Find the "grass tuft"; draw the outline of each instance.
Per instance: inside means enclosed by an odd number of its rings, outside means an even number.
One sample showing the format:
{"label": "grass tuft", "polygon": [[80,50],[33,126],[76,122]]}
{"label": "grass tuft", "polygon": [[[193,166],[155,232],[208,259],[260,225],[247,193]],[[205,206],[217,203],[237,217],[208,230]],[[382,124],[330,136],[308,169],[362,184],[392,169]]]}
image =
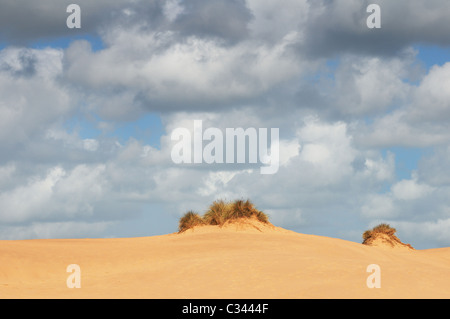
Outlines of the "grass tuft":
{"label": "grass tuft", "polygon": [[181,218],[179,224],[179,233],[198,225],[216,225],[220,226],[224,225],[226,221],[235,220],[241,218],[249,218],[256,217],[260,222],[267,223],[269,222],[268,215],[258,210],[250,200],[236,200],[233,202],[226,202],[222,200],[217,200],[210,205],[207,212],[202,217],[194,212],[190,211]]}
{"label": "grass tuft", "polygon": [[201,216],[193,211],[189,211],[179,219],[179,231],[180,233],[186,231],[186,230],[194,227],[197,226],[205,224],[205,223]]}
{"label": "grass tuft", "polygon": [[396,229],[385,223],[381,223],[370,230],[365,231],[363,234],[363,243],[368,241],[371,238],[380,233],[385,234],[389,236],[393,236],[396,232]]}
{"label": "grass tuft", "polygon": [[381,223],[370,230],[365,231],[362,236],[363,240],[362,244],[366,244],[369,245],[377,238],[379,234],[383,234],[387,235],[387,239],[385,236],[384,241],[392,246],[396,244],[400,244],[405,245],[411,248],[412,248],[412,246],[408,244],[404,244],[395,236],[396,230],[396,229],[385,223]]}
{"label": "grass tuft", "polygon": [[223,225],[228,218],[231,208],[231,204],[227,203],[222,200],[217,200],[219,201],[214,201],[210,206],[207,212],[204,214],[203,219],[204,220],[206,224],[213,225],[219,225],[219,226]]}

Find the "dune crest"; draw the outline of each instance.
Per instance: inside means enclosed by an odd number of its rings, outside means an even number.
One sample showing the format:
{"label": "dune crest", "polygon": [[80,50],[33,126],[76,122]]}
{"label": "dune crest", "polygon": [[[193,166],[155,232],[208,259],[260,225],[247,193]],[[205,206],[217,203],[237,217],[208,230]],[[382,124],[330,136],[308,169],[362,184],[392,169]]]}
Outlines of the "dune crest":
{"label": "dune crest", "polygon": [[291,233],[292,231],[287,230],[283,228],[275,226],[269,222],[262,222],[253,216],[251,217],[246,217],[234,219],[229,220],[225,221],[223,225],[198,225],[178,234],[182,235],[185,234],[189,234],[223,232],[232,232],[255,233]]}
{"label": "dune crest", "polygon": [[378,247],[390,249],[413,250],[415,249],[409,244],[406,244],[401,241],[398,237],[392,234],[376,233],[370,237],[365,240],[364,240],[363,244],[365,245]]}

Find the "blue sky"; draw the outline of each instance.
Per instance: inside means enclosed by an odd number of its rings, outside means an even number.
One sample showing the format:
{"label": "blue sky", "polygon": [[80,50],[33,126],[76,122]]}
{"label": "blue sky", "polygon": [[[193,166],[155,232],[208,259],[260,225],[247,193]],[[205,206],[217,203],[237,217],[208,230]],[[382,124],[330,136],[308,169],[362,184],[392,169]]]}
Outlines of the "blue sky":
{"label": "blue sky", "polygon": [[74,132],[82,139],[95,139],[100,137],[117,139],[121,143],[125,143],[130,139],[136,139],[152,146],[156,148],[160,148],[160,137],[166,133],[162,124],[160,116],[156,113],[147,113],[135,120],[117,124],[114,123],[110,128],[102,130],[96,123],[102,120],[99,116],[94,114],[88,119],[82,116],[73,116],[66,121],[65,126],[68,132]]}
{"label": "blue sky", "polygon": [[65,49],[69,47],[72,42],[77,41],[83,40],[88,41],[91,45],[92,51],[98,51],[104,49],[104,45],[102,41],[101,37],[95,34],[85,34],[87,35],[68,36],[46,39],[38,39],[35,41],[30,43],[28,46],[35,49],[43,49],[47,47]]}
{"label": "blue sky", "polygon": [[395,155],[395,171],[397,179],[407,179],[411,178],[411,173],[418,168],[418,163],[421,157],[426,154],[426,150],[419,148],[410,148],[398,147],[389,148],[383,149],[383,153],[385,156],[389,152]]}
{"label": "blue sky", "polygon": [[[388,222],[396,228],[401,239],[419,249],[450,246],[450,176],[448,156],[450,151],[450,42],[448,36],[450,7],[447,0],[433,0],[423,9],[419,0],[379,1],[383,16],[381,29],[367,29],[365,3],[345,0],[311,2],[306,0],[288,1],[282,4],[256,1],[193,1],[189,6],[182,0],[152,1],[80,1],[82,26],[79,30],[65,28],[67,3],[43,0],[42,6],[20,0],[0,12],[0,115],[0,239],[80,237],[125,237],[158,235],[176,231],[178,218],[190,208],[202,213],[214,199],[250,198],[259,208],[269,214],[274,224],[300,232],[336,237],[359,242],[364,231],[380,222]],[[202,120],[205,127],[280,128],[280,168],[276,174],[264,176],[244,165],[175,165],[170,156],[173,145],[169,135],[177,127],[192,128],[193,120]]]}
{"label": "blue sky", "polygon": [[449,61],[450,53],[450,48],[447,46],[425,45],[418,45],[413,47],[418,51],[418,56],[417,56],[420,61],[424,63],[427,69],[435,65],[442,65]]}

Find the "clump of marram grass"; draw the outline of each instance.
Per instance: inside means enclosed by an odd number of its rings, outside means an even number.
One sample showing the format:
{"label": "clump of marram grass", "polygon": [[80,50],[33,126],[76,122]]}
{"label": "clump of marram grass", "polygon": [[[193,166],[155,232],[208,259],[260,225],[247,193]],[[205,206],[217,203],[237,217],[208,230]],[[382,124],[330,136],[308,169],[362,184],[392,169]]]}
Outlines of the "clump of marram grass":
{"label": "clump of marram grass", "polygon": [[363,234],[363,244],[366,243],[372,238],[376,236],[376,234],[385,234],[391,237],[396,233],[396,229],[385,223],[381,223],[370,230],[365,231]]}
{"label": "clump of marram grass", "polygon": [[268,216],[264,213],[256,209],[253,203],[248,200],[245,201],[241,200],[237,200],[232,203],[229,219],[248,218],[255,217],[260,221],[264,223],[268,223]]}
{"label": "clump of marram grass", "polygon": [[214,201],[210,206],[207,212],[204,214],[203,219],[204,220],[206,224],[213,225],[217,225],[222,226],[229,217],[231,211],[232,205],[222,200],[217,200],[219,201]]}
{"label": "clump of marram grass", "polygon": [[363,238],[363,244],[367,245],[371,245],[376,239],[382,236],[387,235],[382,238],[382,241],[388,244],[393,247],[398,245],[402,246],[406,246],[412,249],[414,249],[410,244],[406,244],[402,242],[395,234],[396,233],[396,229],[385,223],[381,223],[370,230],[365,231],[362,236]]}
{"label": "clump of marram grass", "polygon": [[195,213],[191,212],[186,213],[180,220],[179,227],[179,232],[182,232],[190,228],[200,225],[215,225],[222,226],[228,221],[235,220],[241,218],[250,218],[254,217],[261,222],[268,223],[269,221],[268,215],[257,209],[256,208],[253,203],[248,200],[236,200],[233,202],[226,202],[222,200],[217,200],[212,203],[203,217]]}
{"label": "clump of marram grass", "polygon": [[258,211],[255,213],[255,217],[260,221],[264,223],[268,223],[269,221],[268,215],[261,211]]}
{"label": "clump of marram grass", "polygon": [[197,226],[205,224],[205,223],[202,217],[198,214],[192,211],[189,211],[181,217],[179,221],[179,231],[180,233],[186,230],[194,227]]}

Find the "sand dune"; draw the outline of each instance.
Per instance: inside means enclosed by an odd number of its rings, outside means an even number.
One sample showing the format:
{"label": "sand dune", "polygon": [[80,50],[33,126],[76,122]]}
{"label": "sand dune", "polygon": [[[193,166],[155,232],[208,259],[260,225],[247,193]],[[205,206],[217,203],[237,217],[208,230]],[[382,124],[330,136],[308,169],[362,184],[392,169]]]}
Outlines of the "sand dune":
{"label": "sand dune", "polygon": [[[203,226],[178,234],[139,238],[34,240],[0,241],[0,298],[296,298],[450,298],[450,248],[422,250],[393,249],[387,246],[373,247],[338,239],[297,233],[267,224],[250,222],[246,225],[234,223],[221,228],[217,226]],[[66,281],[69,275],[65,268],[70,264],[79,264],[81,271],[81,288],[67,288]],[[370,263],[380,265],[381,274],[381,288],[368,288],[366,282],[368,276],[367,267]]]}

